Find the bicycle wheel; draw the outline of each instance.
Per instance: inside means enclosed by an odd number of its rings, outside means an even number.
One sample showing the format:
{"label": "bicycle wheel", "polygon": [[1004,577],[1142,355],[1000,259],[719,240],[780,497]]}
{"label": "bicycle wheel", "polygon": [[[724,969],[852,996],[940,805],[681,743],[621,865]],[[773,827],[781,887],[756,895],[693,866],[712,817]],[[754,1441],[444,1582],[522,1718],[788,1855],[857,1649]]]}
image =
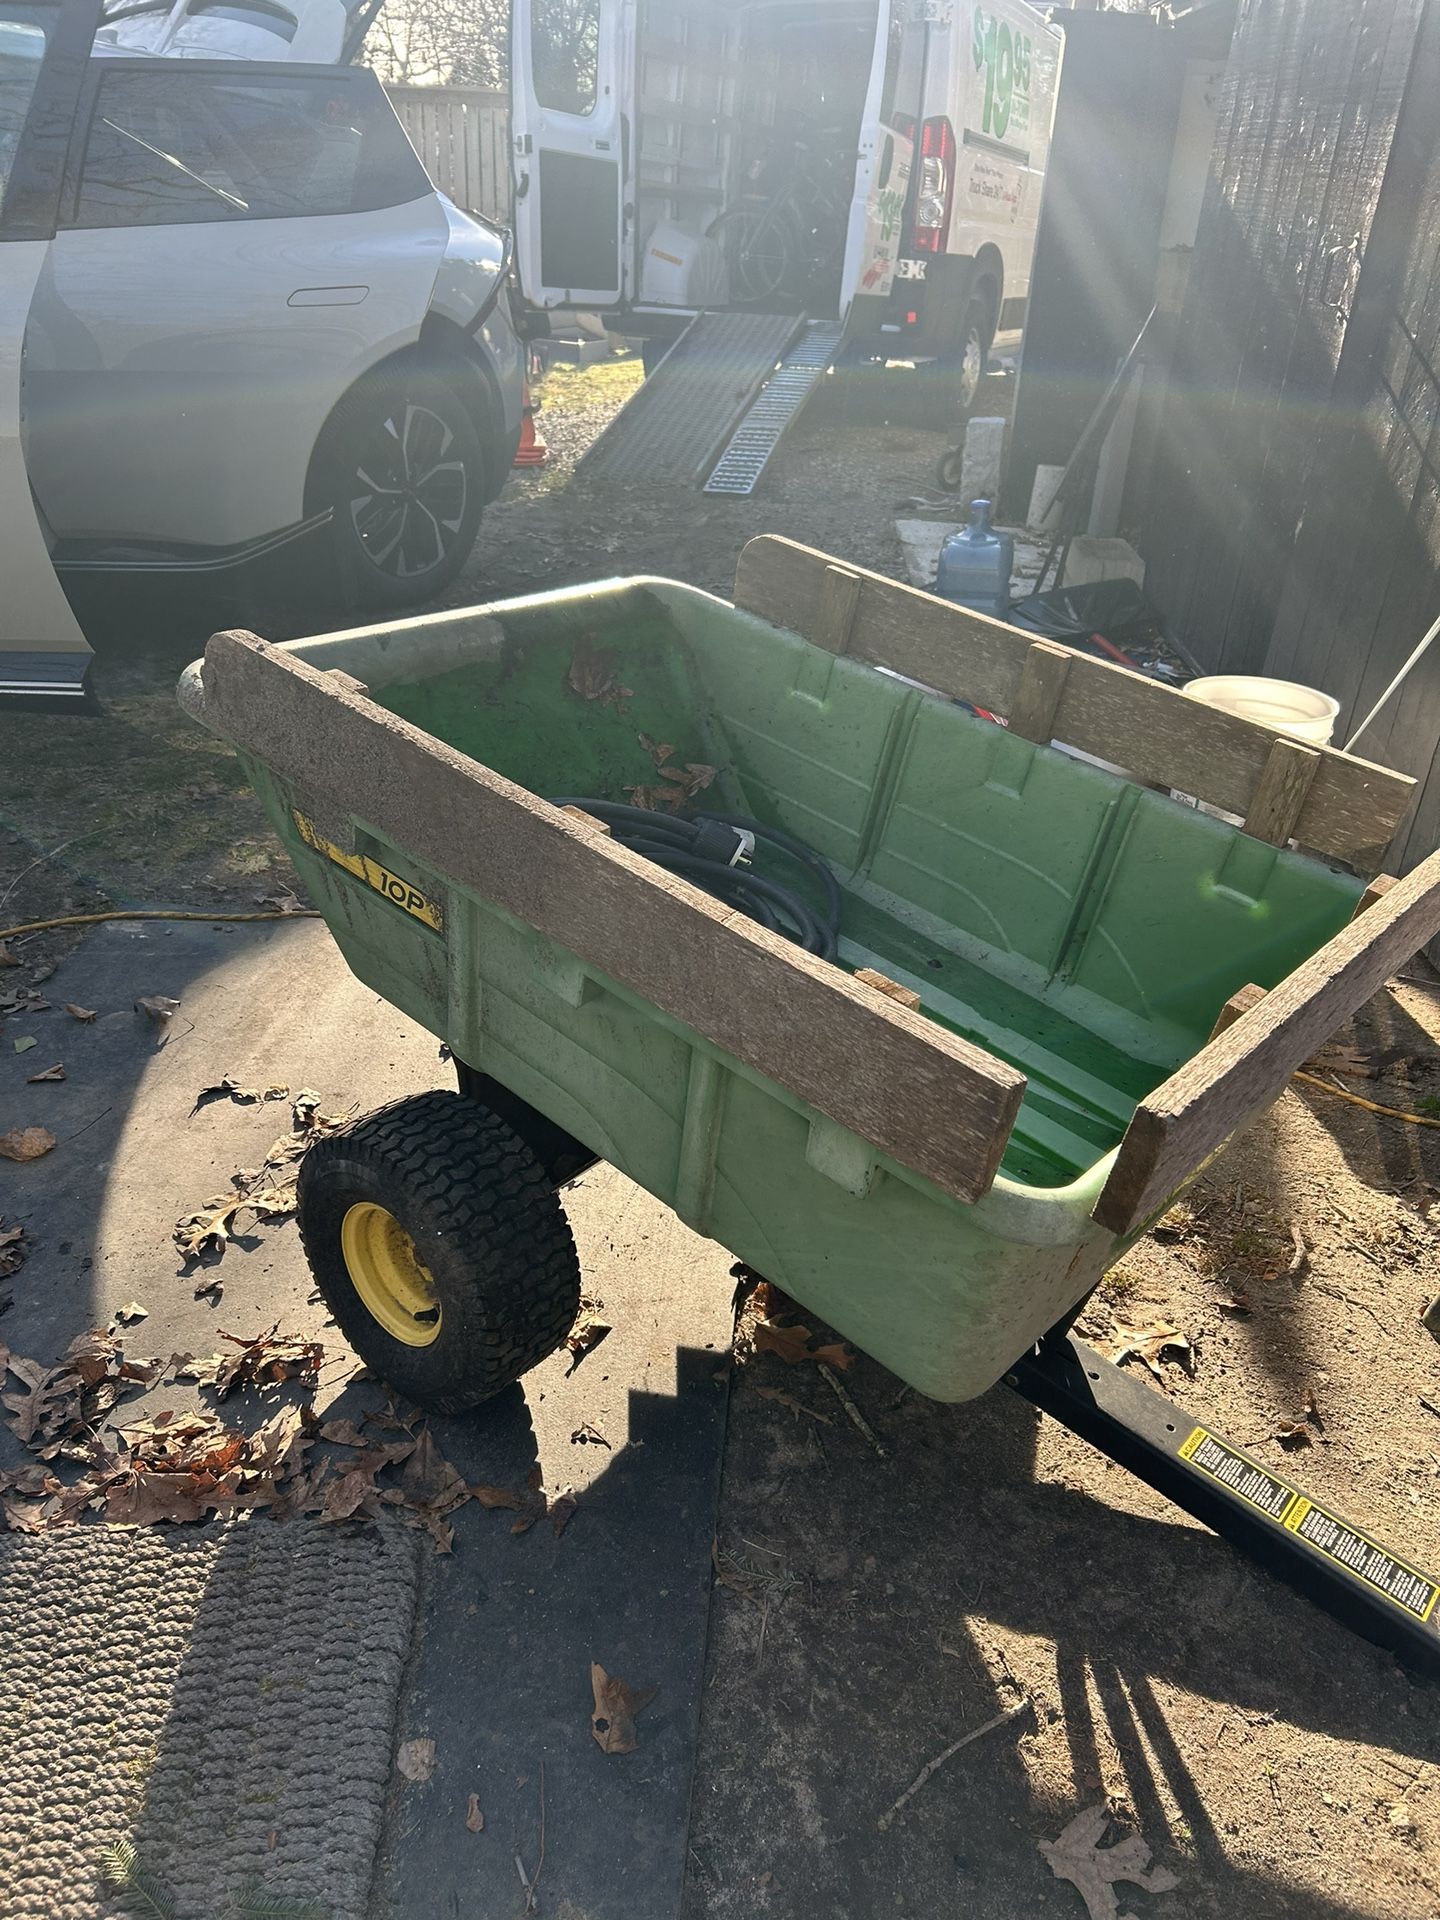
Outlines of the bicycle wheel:
{"label": "bicycle wheel", "polygon": [[740,300],[762,302],[774,296],[790,277],[796,258],[795,242],[789,224],[771,208],[738,207],[722,213],[709,228],[709,237],[718,241],[724,252],[731,272],[732,292]]}

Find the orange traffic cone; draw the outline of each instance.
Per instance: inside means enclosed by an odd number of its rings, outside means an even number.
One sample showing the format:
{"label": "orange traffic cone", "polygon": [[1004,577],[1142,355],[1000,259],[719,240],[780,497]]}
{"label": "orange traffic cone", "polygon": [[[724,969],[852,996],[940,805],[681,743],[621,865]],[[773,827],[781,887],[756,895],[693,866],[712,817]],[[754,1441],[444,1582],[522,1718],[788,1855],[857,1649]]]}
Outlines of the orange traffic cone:
{"label": "orange traffic cone", "polygon": [[547,464],[550,458],[550,448],[537,432],[534,424],[535,412],[528,380],[523,388],[523,419],[522,432],[513,463],[515,469],[539,468]]}

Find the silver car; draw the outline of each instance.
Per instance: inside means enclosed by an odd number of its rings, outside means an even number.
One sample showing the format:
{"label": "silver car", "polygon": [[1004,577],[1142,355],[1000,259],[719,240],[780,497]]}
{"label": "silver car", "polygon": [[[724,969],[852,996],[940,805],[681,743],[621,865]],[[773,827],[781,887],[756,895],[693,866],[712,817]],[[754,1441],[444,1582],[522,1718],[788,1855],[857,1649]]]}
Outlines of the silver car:
{"label": "silver car", "polygon": [[[81,571],[216,572],[306,540],[332,565],[344,601],[354,612],[406,605],[443,589],[469,556],[484,506],[504,484],[521,428],[523,357],[508,306],[509,235],[456,210],[433,188],[372,72],[330,65],[114,56],[87,64],[50,244],[31,299],[24,339],[24,451],[31,485],[61,579]],[[28,25],[37,9],[23,0],[0,0],[0,24]]]}

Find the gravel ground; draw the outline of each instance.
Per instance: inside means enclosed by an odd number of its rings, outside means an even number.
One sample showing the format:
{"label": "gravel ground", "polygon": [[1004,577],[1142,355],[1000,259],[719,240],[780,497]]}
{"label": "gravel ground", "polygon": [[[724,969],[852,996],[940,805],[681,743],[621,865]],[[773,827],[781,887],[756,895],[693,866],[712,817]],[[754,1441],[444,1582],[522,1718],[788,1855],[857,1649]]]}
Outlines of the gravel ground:
{"label": "gravel ground", "polygon": [[[516,474],[487,516],[475,556],[444,602],[447,606],[624,573],[653,572],[728,595],[740,547],[761,532],[778,532],[899,578],[906,577],[893,519],[919,496],[951,514],[934,488],[934,466],[949,440],[944,432],[908,424],[920,407],[913,374],[897,369],[883,376],[865,369],[828,378],[786,440],[751,498],[730,499],[672,486],[590,484],[574,464],[634,388],[636,363],[629,359],[576,374],[552,374],[540,392],[539,428],[552,450],[551,466],[532,474]],[[1010,381],[995,376],[982,400],[985,411],[1000,412],[1006,404]]]}

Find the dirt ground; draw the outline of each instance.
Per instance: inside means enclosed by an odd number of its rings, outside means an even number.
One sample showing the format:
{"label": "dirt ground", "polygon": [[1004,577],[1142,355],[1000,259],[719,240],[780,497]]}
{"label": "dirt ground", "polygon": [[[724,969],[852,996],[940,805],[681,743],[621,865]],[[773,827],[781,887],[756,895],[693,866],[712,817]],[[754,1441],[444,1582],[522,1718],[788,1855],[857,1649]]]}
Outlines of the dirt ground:
{"label": "dirt ground", "polygon": [[[1432,1920],[1440,1914],[1439,1694],[1340,1629],[1002,1387],[959,1409],[928,1404],[862,1358],[843,1382],[876,1437],[864,1439],[818,1370],[767,1354],[736,1366],[691,1843],[690,1920],[875,1915],[1084,1916],[1079,1893],[1054,1878],[1037,1850],[1084,1807],[1103,1803],[1179,1880],[1171,1894],[1120,1886],[1117,1912],[1237,1920]],[[1440,1130],[1398,1124],[1307,1086],[1287,1096],[1108,1278],[1080,1330],[1104,1352],[1148,1345],[1165,1394],[1420,1562],[1440,1566],[1440,1347],[1418,1317],[1440,1286]],[[0,924],[116,902],[260,910],[295,881],[233,759],[179,715],[173,681],[205,637],[205,609],[108,608],[94,677],[102,716],[25,715],[0,800]],[[919,426],[904,375],[837,386],[812,405],[752,502],[640,486],[592,494],[573,464],[639,375],[632,361],[550,380],[540,423],[556,454],[549,469],[514,479],[487,518],[474,561],[446,601],[454,606],[621,572],[662,572],[724,594],[745,538],[776,530],[898,576],[894,515],[928,496],[944,434]],[[1440,1114],[1440,985],[1422,962],[1374,999],[1321,1064],[1344,1088],[1431,1119]],[[954,1755],[883,1832],[876,1822],[928,1760],[1012,1706],[1015,1714]],[[4,991],[42,982],[67,935],[16,941]]]}

